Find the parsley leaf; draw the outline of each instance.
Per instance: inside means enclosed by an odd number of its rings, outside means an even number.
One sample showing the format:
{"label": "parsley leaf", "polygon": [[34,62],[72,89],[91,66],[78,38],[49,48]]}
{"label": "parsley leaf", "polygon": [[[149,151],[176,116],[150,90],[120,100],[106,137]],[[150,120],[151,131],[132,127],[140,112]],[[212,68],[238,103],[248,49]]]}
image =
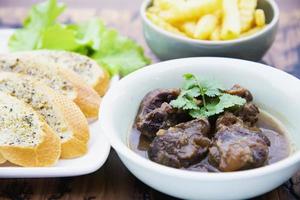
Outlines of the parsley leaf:
{"label": "parsley leaf", "polygon": [[185,80],[184,84],[183,85],[183,89],[186,90],[190,89],[197,86],[197,81],[194,75],[192,74],[184,74],[183,76]]}
{"label": "parsley leaf", "polygon": [[188,96],[192,98],[199,97],[201,95],[200,92],[199,88],[198,87],[194,87],[188,90],[183,91],[182,94]]}
{"label": "parsley leaf", "polygon": [[182,87],[181,92],[177,99],[170,102],[173,107],[185,110],[187,110],[193,118],[199,118],[208,117],[219,114],[225,111],[225,109],[230,108],[236,106],[241,106],[245,104],[246,100],[238,96],[224,93],[224,88],[221,84],[214,80],[204,80],[200,82],[198,78],[191,74],[186,74],[183,76],[185,80]]}
{"label": "parsley leaf", "polygon": [[200,94],[197,88],[193,88],[189,90],[187,90],[181,93],[177,99],[170,102],[170,103],[173,107],[180,108],[184,110],[186,110],[197,109],[198,107],[197,102],[195,98],[196,97],[200,95]]}
{"label": "parsley leaf", "polygon": [[219,102],[215,101],[217,100],[212,101],[206,105],[206,107],[199,108],[191,110],[189,113],[191,116],[195,118],[208,117],[219,114],[225,111],[226,108],[229,108],[235,106],[241,106],[245,104],[246,102],[246,100],[238,96],[227,94],[222,94],[219,98]]}
{"label": "parsley leaf", "polygon": [[217,81],[214,79],[204,79],[202,82],[203,87],[206,89],[205,94],[206,95],[210,97],[212,97],[219,96],[221,93],[221,91],[224,91],[224,87]]}
{"label": "parsley leaf", "polygon": [[227,93],[223,94],[221,94],[223,95],[219,97],[220,101],[217,105],[217,106],[223,108],[221,109],[229,108],[235,106],[241,106],[245,104],[246,102],[246,100],[245,99],[235,95],[225,94]]}

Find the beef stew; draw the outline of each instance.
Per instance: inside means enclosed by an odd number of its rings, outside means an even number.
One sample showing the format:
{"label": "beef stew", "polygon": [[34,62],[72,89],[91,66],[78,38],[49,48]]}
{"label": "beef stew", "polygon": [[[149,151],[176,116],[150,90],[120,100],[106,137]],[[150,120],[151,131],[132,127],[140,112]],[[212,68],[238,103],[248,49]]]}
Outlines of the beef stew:
{"label": "beef stew", "polygon": [[[129,137],[129,145],[135,152],[144,157],[160,164],[175,168],[193,171],[204,172],[227,172],[251,169],[268,165],[283,159],[289,156],[291,149],[286,133],[282,125],[270,115],[257,107],[253,101],[254,97],[249,90],[238,85],[234,85],[231,89],[227,90],[220,88],[214,93],[218,95],[213,96],[208,93],[202,96],[196,92],[197,90],[196,86],[190,87],[188,92],[183,90],[189,88],[185,86],[181,89],[159,89],[152,91],[146,95],[141,104],[134,124]],[[173,103],[187,93],[193,91],[193,98],[189,98],[185,103],[191,103],[190,110],[183,107],[183,103],[178,107],[179,103]],[[233,102],[238,102],[231,104],[222,102],[225,97]],[[201,115],[195,115],[195,109],[198,113],[202,108]],[[207,106],[205,112],[203,112],[203,106]],[[220,108],[221,102],[226,106]],[[211,105],[216,106],[213,109]]]}

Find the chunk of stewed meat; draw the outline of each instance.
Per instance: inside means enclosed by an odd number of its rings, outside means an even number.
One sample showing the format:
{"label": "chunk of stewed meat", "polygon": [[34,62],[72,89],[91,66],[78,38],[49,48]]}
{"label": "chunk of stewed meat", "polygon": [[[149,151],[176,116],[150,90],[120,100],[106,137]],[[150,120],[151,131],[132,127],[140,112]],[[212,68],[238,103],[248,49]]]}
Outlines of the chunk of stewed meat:
{"label": "chunk of stewed meat", "polygon": [[253,100],[253,97],[251,93],[248,89],[244,88],[237,84],[235,84],[231,89],[224,91],[227,93],[232,95],[236,95],[245,99],[246,99],[247,102],[249,102]]}
{"label": "chunk of stewed meat", "polygon": [[229,112],[225,112],[225,113],[217,118],[216,123],[216,131],[220,131],[221,130],[226,129],[231,126],[234,125],[239,125],[243,126],[243,121],[235,115],[233,113]]}
{"label": "chunk of stewed meat", "polygon": [[259,110],[257,106],[251,102],[247,103],[237,110],[234,114],[240,118],[246,125],[250,127],[254,125],[258,120]]}
{"label": "chunk of stewed meat", "polygon": [[208,149],[211,143],[210,139],[207,136],[210,130],[210,125],[207,119],[197,119],[188,122],[179,124],[166,130],[159,130],[156,136],[150,145],[148,152],[148,156],[152,161],[168,166],[178,168],[187,167],[200,161],[207,155]]}
{"label": "chunk of stewed meat", "polygon": [[179,123],[187,121],[191,118],[189,116],[187,113],[172,107],[169,103],[172,100],[176,99],[180,92],[180,89],[158,89],[153,91],[152,91],[145,96],[140,106],[136,120],[136,127],[141,133],[149,138],[154,138],[156,133],[160,129],[166,129]]}
{"label": "chunk of stewed meat", "polygon": [[212,146],[209,150],[209,162],[220,170],[225,172],[232,171],[243,170],[263,166],[268,158],[270,142],[267,137],[262,134],[259,129],[251,128],[251,129],[243,124],[242,120],[230,113],[225,113],[224,116],[219,117],[217,121],[217,132],[214,137]]}
{"label": "chunk of stewed meat", "polygon": [[140,105],[137,118],[141,118],[146,114],[160,107],[164,102],[168,103],[173,100],[177,98],[180,93],[180,89],[175,88],[173,89],[157,89],[150,92],[144,97]]}
{"label": "chunk of stewed meat", "polygon": [[166,129],[179,123],[183,121],[188,117],[186,113],[182,112],[181,111],[174,108],[169,104],[167,103],[163,103],[160,107],[155,109],[147,114],[139,118],[136,123],[137,128],[141,133],[143,135],[147,137],[152,139],[156,136],[156,132],[160,129]]}
{"label": "chunk of stewed meat", "polygon": [[216,124],[216,128],[217,130],[223,127],[224,126],[226,127],[236,123],[241,124],[244,126],[256,128],[254,126],[258,120],[259,110],[256,105],[251,102],[248,103],[247,103],[232,113],[230,112],[226,112],[217,119]]}

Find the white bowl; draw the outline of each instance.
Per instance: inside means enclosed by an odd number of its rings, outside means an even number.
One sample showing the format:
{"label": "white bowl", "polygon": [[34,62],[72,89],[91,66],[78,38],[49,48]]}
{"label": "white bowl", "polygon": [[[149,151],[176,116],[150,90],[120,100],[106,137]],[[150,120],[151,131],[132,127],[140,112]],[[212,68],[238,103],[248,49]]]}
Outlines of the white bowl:
{"label": "white bowl", "polygon": [[[110,142],[113,147],[117,152],[122,161],[133,174],[142,181],[157,190],[176,197],[187,199],[239,199],[250,198],[267,192],[277,187],[286,181],[299,169],[300,163],[300,154],[299,150],[300,140],[300,125],[299,121],[300,107],[300,80],[280,70],[261,64],[253,62],[235,59],[223,58],[204,57],[202,58],[193,58],[181,59],[163,62],[146,67],[131,74],[124,78],[111,88],[102,101],[101,119],[100,123]],[[287,158],[274,164],[251,170],[237,172],[221,173],[206,173],[194,172],[171,168],[158,164],[140,156],[131,150],[128,146],[128,137],[140,103],[145,94],[150,91],[157,88],[165,88],[180,87],[182,82],[182,75],[185,73],[192,73],[199,76],[215,78],[228,87],[236,83],[250,89],[254,96],[254,102],[259,106],[274,116],[284,124],[289,133],[295,149],[294,153]]]}

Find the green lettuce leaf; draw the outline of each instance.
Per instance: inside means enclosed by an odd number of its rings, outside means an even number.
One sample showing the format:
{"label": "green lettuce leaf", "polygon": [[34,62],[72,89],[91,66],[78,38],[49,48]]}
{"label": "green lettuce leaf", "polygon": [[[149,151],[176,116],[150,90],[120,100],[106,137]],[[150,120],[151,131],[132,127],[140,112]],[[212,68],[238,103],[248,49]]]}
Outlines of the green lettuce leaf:
{"label": "green lettuce leaf", "polygon": [[55,21],[58,16],[64,11],[66,5],[57,2],[56,0],[50,0],[33,6],[29,13],[29,16],[25,19],[23,24],[23,28],[16,30],[9,40],[9,47],[11,51],[20,51],[37,49],[45,45],[40,43],[40,39],[43,37],[43,33],[47,33],[47,28],[51,27],[51,26],[55,25],[56,21]]}
{"label": "green lettuce leaf", "polygon": [[73,30],[66,29],[63,25],[57,24],[54,25],[48,28],[41,34],[38,48],[41,49],[49,49],[66,50],[71,51],[76,49],[80,46],[76,39],[75,34]]}
{"label": "green lettuce leaf", "polygon": [[24,23],[24,27],[37,28],[45,28],[54,25],[56,22],[57,17],[64,11],[66,7],[65,4],[61,3],[57,3],[57,1],[55,0],[49,0],[38,4],[34,5],[30,11],[29,16],[25,19]]}
{"label": "green lettuce leaf", "polygon": [[95,59],[103,66],[110,70],[111,74],[120,74],[122,77],[138,69],[142,66],[144,66],[150,63],[150,60],[144,56],[143,49],[132,40],[125,37],[121,36],[114,30],[108,30],[102,33],[102,38],[100,48],[94,53],[93,58]]}
{"label": "green lettuce leaf", "polygon": [[54,0],[49,0],[47,1],[33,6],[23,24],[23,28],[17,30],[11,37],[9,41],[9,47],[11,51],[19,51],[39,49],[52,49],[72,51],[83,54],[95,59],[100,65],[108,70],[111,75],[120,74],[118,75],[124,76],[150,63],[150,59],[145,56],[142,47],[140,46],[134,41],[126,37],[122,36],[115,30],[106,27],[102,21],[98,19],[92,19],[84,23],[76,24],[61,24],[56,20],[65,9],[65,5]]}
{"label": "green lettuce leaf", "polygon": [[34,30],[35,29],[18,29],[20,30],[16,30],[14,34],[10,37],[8,44],[11,51],[19,51],[32,50],[37,48],[37,44],[40,37],[40,33],[39,32]]}
{"label": "green lettuce leaf", "polygon": [[76,25],[73,24],[68,26],[70,28],[68,29],[72,29],[76,32],[76,36],[78,41],[81,45],[94,50],[99,50],[102,38],[102,33],[105,32],[106,28],[103,22],[104,21],[102,21],[98,19],[90,19],[89,21]]}

